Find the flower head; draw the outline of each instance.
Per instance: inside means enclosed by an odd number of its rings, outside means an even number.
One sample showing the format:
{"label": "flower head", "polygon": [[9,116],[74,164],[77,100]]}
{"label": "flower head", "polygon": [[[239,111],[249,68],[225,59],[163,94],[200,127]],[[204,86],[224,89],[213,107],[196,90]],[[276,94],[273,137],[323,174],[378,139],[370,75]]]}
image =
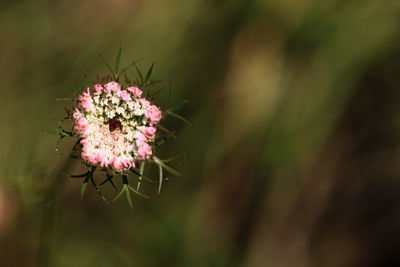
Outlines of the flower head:
{"label": "flower head", "polygon": [[[105,64],[112,73],[102,78],[96,77],[101,81],[86,89],[76,97],[70,98],[70,100],[75,100],[73,109],[65,108],[67,116],[59,122],[59,139],[66,137],[75,137],[79,139],[74,145],[70,156],[74,158],[81,158],[87,167],[85,173],[69,176],[75,178],[82,178],[81,195],[85,193],[88,183],[92,184],[100,197],[108,203],[106,196],[101,190],[102,185],[109,183],[118,191],[117,187],[113,180],[117,177],[122,178],[122,188],[111,202],[115,202],[121,195],[126,195],[128,202],[132,208],[131,192],[144,197],[149,198],[140,191],[141,183],[146,180],[153,183],[153,179],[147,177],[145,169],[148,165],[147,163],[157,165],[159,173],[158,186],[158,195],[163,183],[164,171],[175,176],[184,176],[179,172],[167,165],[167,162],[177,159],[180,155],[165,160],[159,159],[155,153],[154,148],[159,146],[170,138],[176,138],[173,132],[158,124],[164,114],[159,107],[144,97],[141,87],[146,89],[149,96],[153,85],[162,81],[150,79],[153,70],[154,62],[143,76],[134,62],[125,68],[120,69],[121,47],[115,60],[115,69],[112,70],[106,60],[102,58]],[[139,76],[135,81],[133,86],[125,71],[134,65]],[[174,108],[165,109],[165,114],[190,124],[186,119],[177,114],[173,113]],[[61,123],[69,118],[73,123],[72,129],[64,130]],[[118,82],[121,77],[125,78],[126,87]],[[102,175],[103,183],[94,178],[101,173]],[[131,181],[137,177],[137,185],[133,188]],[[163,130],[163,134],[158,134],[157,129]]]}
{"label": "flower head", "polygon": [[137,87],[128,87],[127,90],[131,92],[138,98],[140,98],[143,92]]}
{"label": "flower head", "polygon": [[78,97],[78,107],[73,111],[74,126],[75,132],[81,139],[82,151],[81,156],[89,165],[98,166],[105,168],[109,168],[116,172],[123,172],[135,167],[138,162],[146,160],[152,157],[152,142],[154,141],[156,133],[156,126],[162,116],[160,109],[141,96],[143,92],[137,87],[128,87],[125,91],[118,82],[113,81],[103,85],[99,84],[94,85],[92,95],[89,88]]}

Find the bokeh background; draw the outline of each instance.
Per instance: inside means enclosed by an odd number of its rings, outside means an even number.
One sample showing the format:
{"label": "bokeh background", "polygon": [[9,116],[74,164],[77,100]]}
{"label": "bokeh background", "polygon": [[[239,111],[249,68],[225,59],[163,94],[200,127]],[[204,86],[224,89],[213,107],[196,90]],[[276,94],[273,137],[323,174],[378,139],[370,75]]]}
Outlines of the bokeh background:
{"label": "bokeh background", "polygon": [[[100,0],[69,1],[1,0],[0,11],[0,266],[97,266],[270,266],[275,267],[342,266],[400,266],[400,2],[396,0],[333,0],[329,1],[307,0],[156,1]],[[110,206],[103,202],[91,187],[83,199],[79,193],[81,181],[67,178],[63,173],[78,173],[83,166],[66,156],[73,142],[65,139],[56,153],[57,137],[42,130],[56,130],[67,103],[54,99],[70,97],[69,85],[79,89],[87,75],[86,83],[94,81],[97,74],[107,74],[107,70],[99,58],[99,53],[112,62],[120,45],[123,49],[122,66],[142,57],[139,67],[145,70],[155,61],[154,78],[171,81],[172,97],[169,103],[167,89],[156,98],[162,106],[178,104],[186,99],[191,101],[178,111],[194,124],[189,126],[168,117],[164,124],[175,131],[179,138],[159,151],[164,158],[186,150],[186,158],[170,164],[187,175],[185,179],[172,177],[165,183],[160,196],[156,196],[156,186],[146,184],[144,190],[154,198],[147,200],[135,196],[133,211],[123,199]],[[127,75],[136,79],[135,70],[129,70]]]}

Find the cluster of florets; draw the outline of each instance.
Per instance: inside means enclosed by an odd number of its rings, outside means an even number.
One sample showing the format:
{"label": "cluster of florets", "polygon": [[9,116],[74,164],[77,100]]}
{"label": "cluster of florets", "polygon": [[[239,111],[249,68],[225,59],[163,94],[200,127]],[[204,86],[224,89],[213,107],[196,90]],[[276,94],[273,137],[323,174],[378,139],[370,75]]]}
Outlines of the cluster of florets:
{"label": "cluster of florets", "polygon": [[81,138],[82,151],[81,156],[86,163],[95,166],[100,166],[104,168],[111,168],[117,172],[123,172],[135,167],[138,162],[152,158],[152,149],[151,145],[154,141],[156,132],[156,127],[162,116],[160,109],[141,96],[143,91],[136,87],[130,87],[123,89],[119,83],[113,81],[103,85],[99,84],[94,85],[92,93],[89,88],[78,97],[78,106],[73,113],[75,134]]}

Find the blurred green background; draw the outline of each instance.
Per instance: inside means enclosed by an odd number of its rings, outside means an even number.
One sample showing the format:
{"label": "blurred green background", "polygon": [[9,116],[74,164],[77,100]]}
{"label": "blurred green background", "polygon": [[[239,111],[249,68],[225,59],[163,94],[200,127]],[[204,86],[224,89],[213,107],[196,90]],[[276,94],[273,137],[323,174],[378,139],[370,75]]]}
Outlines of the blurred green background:
{"label": "blurred green background", "polygon": [[[105,266],[333,266],[400,266],[400,44],[400,2],[396,0],[334,0],[328,1],[306,0],[259,1],[255,0],[205,1],[129,1],[125,0],[43,1],[3,0],[0,4],[0,128],[0,266]],[[70,97],[71,92],[67,85],[80,86],[86,74],[89,82],[108,72],[97,55],[112,60],[121,44],[123,48],[122,65],[141,57],[140,68],[147,69],[155,60],[154,79],[172,80],[172,105],[191,99],[179,112],[194,123],[190,127],[169,118],[164,124],[177,132],[178,140],[158,151],[163,158],[179,153],[181,146],[188,151],[186,160],[170,164],[186,174],[186,179],[172,178],[165,183],[160,197],[155,195],[156,186],[146,185],[145,192],[155,197],[148,201],[135,195],[133,211],[123,198],[114,205],[105,204],[91,187],[82,200],[79,193],[81,181],[66,178],[61,172],[76,173],[82,168],[78,162],[66,158],[73,141],[64,140],[56,153],[57,138],[42,130],[57,130],[57,121],[63,117],[65,102],[56,102],[56,98]],[[166,106],[168,93],[158,95],[159,104]],[[128,76],[136,78],[135,70],[129,70]]]}

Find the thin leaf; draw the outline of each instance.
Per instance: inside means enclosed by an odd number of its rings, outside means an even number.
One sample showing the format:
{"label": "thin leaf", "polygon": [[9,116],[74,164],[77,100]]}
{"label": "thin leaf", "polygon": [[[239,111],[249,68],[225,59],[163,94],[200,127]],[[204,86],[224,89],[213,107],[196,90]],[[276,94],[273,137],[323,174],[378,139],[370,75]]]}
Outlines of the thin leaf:
{"label": "thin leaf", "polygon": [[161,88],[155,92],[149,95],[149,97],[152,97],[156,95],[165,89],[163,86],[162,88]]}
{"label": "thin leaf", "polygon": [[100,183],[99,185],[101,186],[105,184],[106,182],[110,182],[116,192],[117,192],[117,188],[112,179],[113,177],[112,175],[108,175],[107,173],[107,178]]}
{"label": "thin leaf", "polygon": [[165,143],[168,139],[164,137],[164,138],[161,139],[155,142],[157,143],[154,143],[158,146],[159,146]]}
{"label": "thin leaf", "polygon": [[157,127],[161,130],[167,133],[167,134],[175,139],[177,138],[172,132],[165,127],[160,124],[157,124]]}
{"label": "thin leaf", "polygon": [[73,133],[71,132],[66,131],[62,129],[60,133],[59,134],[61,138],[68,137],[74,136],[73,135]]}
{"label": "thin leaf", "polygon": [[105,184],[105,183],[109,181],[109,178],[108,177],[105,179],[101,182],[100,182],[99,186],[101,186]]}
{"label": "thin leaf", "polygon": [[81,188],[80,192],[82,197],[84,196],[84,194],[86,191],[88,184],[89,176],[87,176],[84,181],[81,187]]}
{"label": "thin leaf", "polygon": [[142,60],[144,58],[140,58],[142,59],[138,59],[137,61],[132,61],[131,64],[130,64],[126,67],[122,69],[121,70],[118,74],[119,75],[123,74],[124,73],[128,70],[133,66]]}
{"label": "thin leaf", "polygon": [[163,179],[163,170],[161,165],[159,165],[159,182],[158,193],[159,195],[161,190]]}
{"label": "thin leaf", "polygon": [[154,183],[154,181],[146,176],[145,175],[141,175],[140,172],[134,169],[130,170],[135,174],[139,176],[140,177],[141,177],[145,180],[151,183]]}
{"label": "thin leaf", "polygon": [[108,204],[109,204],[109,201],[105,198],[100,189],[97,185],[93,178],[93,176],[90,176],[90,179],[92,184],[96,191],[99,195],[101,198],[102,199]]}
{"label": "thin leaf", "polygon": [[146,85],[152,85],[157,84],[165,81],[161,80],[154,80],[156,81],[151,81]]}
{"label": "thin leaf", "polygon": [[119,73],[119,75],[123,74],[133,66],[134,66],[135,62],[133,62],[126,67],[122,69],[121,70]]}
{"label": "thin leaf", "polygon": [[132,209],[133,209],[133,205],[130,193],[129,189],[128,191],[128,186],[126,185],[124,185],[124,188],[127,188],[123,190],[126,192],[126,196],[129,204],[131,208]]}
{"label": "thin leaf", "polygon": [[138,181],[137,188],[138,192],[139,191],[143,175],[144,172],[145,162],[144,160],[141,164],[140,169],[139,175],[140,174]]}
{"label": "thin leaf", "polygon": [[130,186],[129,185],[129,189],[134,193],[138,195],[147,199],[150,199],[150,197],[133,188]]}
{"label": "thin leaf", "polygon": [[163,168],[170,173],[174,175],[179,177],[184,176],[179,172],[177,171],[165,164],[158,158],[154,156],[153,157],[155,163]]}
{"label": "thin leaf", "polygon": [[135,62],[134,64],[135,68],[140,78],[140,85],[141,87],[144,83],[143,76],[139,69],[138,68]]}
{"label": "thin leaf", "polygon": [[123,187],[119,193],[118,192],[117,196],[111,201],[114,202],[123,194],[125,190],[124,187]]}
{"label": "thin leaf", "polygon": [[109,181],[114,189],[116,192],[117,190],[117,188],[112,179],[111,177],[109,180]]}
{"label": "thin leaf", "polygon": [[132,209],[133,209],[133,205],[132,200],[130,194],[129,187],[128,176],[126,175],[122,175],[123,183],[123,189],[121,190],[125,191],[128,202],[131,208]]}
{"label": "thin leaf", "polygon": [[181,154],[179,154],[170,158],[163,160],[161,160],[165,163],[167,163],[175,160],[183,156],[185,154],[183,153]]}
{"label": "thin leaf", "polygon": [[131,83],[131,82],[127,75],[125,74],[127,73],[124,73],[125,83],[130,85]]}
{"label": "thin leaf", "polygon": [[106,60],[104,59],[102,55],[99,55],[99,56],[102,60],[103,62],[111,73],[114,75],[115,75],[114,71],[113,70]]}
{"label": "thin leaf", "polygon": [[178,109],[190,101],[188,100],[184,100],[183,102],[173,107],[168,109],[169,112],[170,110],[170,112]]}
{"label": "thin leaf", "polygon": [[120,65],[120,61],[121,57],[122,47],[120,46],[119,50],[116,57],[115,64],[115,74],[118,74],[119,67]]}
{"label": "thin leaf", "polygon": [[143,176],[145,164],[145,162],[144,160],[141,164],[140,169],[140,175]]}
{"label": "thin leaf", "polygon": [[88,176],[88,172],[85,173],[77,175],[69,175],[69,177],[74,178],[79,178],[83,177]]}
{"label": "thin leaf", "polygon": [[153,62],[146,75],[144,83],[148,83],[147,82],[149,79],[152,73],[154,66],[155,63]]}
{"label": "thin leaf", "polygon": [[192,123],[188,121],[188,120],[181,116],[169,110],[166,110],[166,113],[184,122],[189,125],[192,125]]}

